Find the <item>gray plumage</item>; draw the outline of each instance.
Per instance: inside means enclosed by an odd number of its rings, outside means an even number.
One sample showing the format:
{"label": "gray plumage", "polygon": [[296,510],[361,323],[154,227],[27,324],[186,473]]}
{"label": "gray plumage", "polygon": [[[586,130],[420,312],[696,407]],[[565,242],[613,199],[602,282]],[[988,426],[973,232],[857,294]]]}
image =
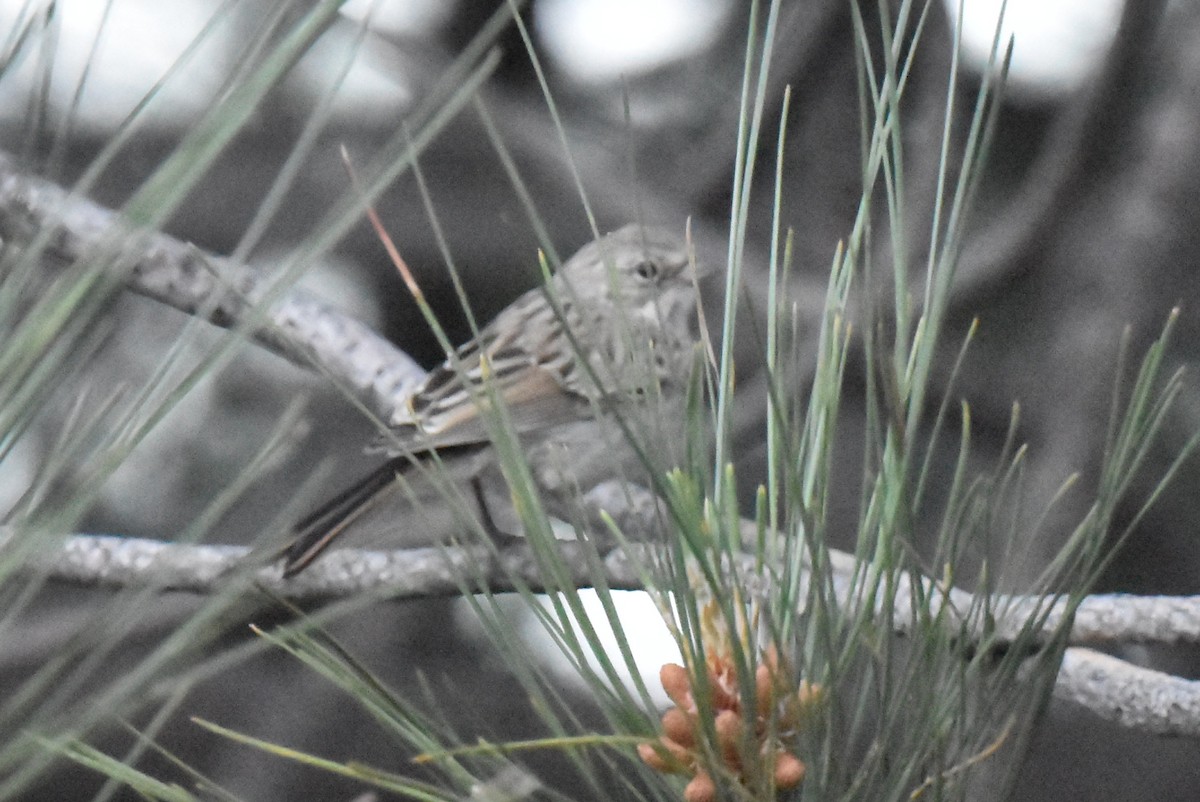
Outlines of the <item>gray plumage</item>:
{"label": "gray plumage", "polygon": [[[519,297],[443,364],[433,370],[370,450],[388,455],[388,463],[296,525],[295,538],[285,555],[285,575],[294,575],[313,561],[340,533],[411,472],[414,462],[436,452],[455,480],[474,483],[479,504],[491,507],[506,494],[489,437],[489,398],[500,398],[532,469],[535,481],[552,511],[604,479],[631,469],[634,455],[612,416],[623,416],[637,430],[661,427],[664,417],[678,423],[683,411],[680,405],[694,358],[696,297],[693,271],[679,237],[631,224],[581,248],[548,283]],[[410,492],[410,503],[419,508],[426,500]]]}

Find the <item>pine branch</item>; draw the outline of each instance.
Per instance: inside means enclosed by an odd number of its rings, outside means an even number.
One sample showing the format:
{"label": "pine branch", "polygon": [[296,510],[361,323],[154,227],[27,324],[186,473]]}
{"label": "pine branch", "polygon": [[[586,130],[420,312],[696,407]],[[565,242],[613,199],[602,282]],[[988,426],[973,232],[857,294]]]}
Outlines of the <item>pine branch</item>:
{"label": "pine branch", "polygon": [[[284,598],[307,601],[339,599],[366,591],[397,600],[459,595],[465,566],[491,563],[484,575],[486,588],[500,593],[513,589],[514,579],[536,591],[548,590],[527,547],[514,543],[498,553],[486,546],[451,546],[380,551],[350,548],[334,549],[295,578],[283,580],[278,563],[269,564],[251,547],[228,545],[193,545],[107,535],[75,535],[67,538],[59,549],[36,558],[31,568],[53,579],[81,585],[117,588],[147,587],[204,594],[220,592],[235,576],[251,575],[255,584]],[[1140,643],[1200,643],[1200,596],[1133,596],[1125,594],[1095,594],[1082,600],[1072,623],[1068,642],[1074,646]],[[990,598],[995,617],[989,624],[994,641],[1008,643],[1036,608],[1050,609],[1041,631],[1048,636],[1060,625],[1067,606],[1054,596],[993,594]],[[604,581],[613,589],[644,589],[635,566],[649,558],[650,544],[633,544],[631,555],[615,548],[604,559]],[[840,605],[854,605],[859,590],[853,589],[854,557],[831,549],[833,583]],[[577,587],[590,587],[596,579],[573,554],[587,547],[567,541],[559,544],[565,563],[581,566],[574,579]],[[972,594],[955,588],[950,595],[934,595],[928,611],[936,616],[944,603],[961,612],[974,602]],[[908,597],[898,592],[893,611],[899,633],[906,633],[913,614]],[[752,574],[754,556],[747,553],[740,574]],[[901,592],[912,577],[902,573],[898,586]]]}
{"label": "pine branch", "polygon": [[[1133,665],[1118,658],[1086,648],[1075,647],[1066,649],[1054,691],[1055,698],[1081,705],[1100,718],[1133,730],[1164,736],[1200,736],[1200,682]],[[1194,606],[1191,612],[1194,618],[1197,611]]]}
{"label": "pine branch", "polygon": [[[498,552],[483,546],[406,549],[387,552],[352,549],[334,550],[294,579],[284,580],[278,563],[265,566],[249,547],[177,544],[145,539],[79,535],[68,538],[58,551],[45,554],[30,567],[52,578],[85,586],[125,588],[150,586],[161,590],[210,594],[227,589],[231,582],[242,582],[287,599],[304,602],[328,601],[368,593],[387,600],[454,596],[460,594],[465,577],[478,576],[492,592],[509,591],[519,582],[536,592],[548,590],[531,550],[519,544]],[[1200,736],[1200,683],[1133,665],[1079,644],[1200,642],[1200,597],[1138,597],[1109,594],[1086,597],[1077,611],[1055,687],[1055,697],[1083,705],[1100,717],[1132,729],[1158,735]],[[1063,602],[1037,596],[995,596],[993,606],[1006,612],[994,621],[998,632],[1019,630],[1029,608],[1051,605],[1052,609],[1042,631],[1049,636],[1066,610]],[[615,549],[602,560],[605,582],[613,589],[642,589],[636,565],[650,546],[642,545],[631,554]],[[852,587],[853,557],[833,551],[834,585],[840,605],[852,605],[862,595]],[[563,542],[563,563],[577,567],[573,578],[578,587],[588,587],[596,580],[586,559],[570,555],[586,546]],[[913,618],[903,587],[897,595],[894,619],[900,629]],[[971,595],[958,589],[950,596],[934,596],[961,610],[969,608]],[[743,573],[753,571],[754,556],[746,555]]]}
{"label": "pine branch", "polygon": [[[425,374],[409,356],[365,325],[295,287],[270,306],[267,320],[259,319],[258,303],[275,289],[257,273],[163,233],[151,232],[137,239],[141,245],[126,279],[128,289],[225,328],[247,326],[256,342],[306,368],[318,367],[362,396],[384,419],[407,398]],[[81,259],[101,244],[121,222],[119,214],[19,169],[12,156],[0,152],[0,236],[6,245],[27,245],[43,235],[49,237],[42,261],[47,268]]]}
{"label": "pine branch", "polygon": [[[368,592],[383,598],[424,598],[459,594],[465,576],[474,576],[493,591],[506,591],[519,582],[534,590],[546,590],[532,554],[522,545],[498,553],[486,547],[445,547],[384,552],[343,549],[328,554],[296,579],[283,580],[280,567],[247,547],[179,544],[108,536],[77,535],[31,562],[28,569],[52,579],[88,586],[141,587],[212,594],[238,580],[293,600],[329,600]],[[257,322],[255,301],[270,291],[253,272],[161,233],[150,233],[128,279],[129,289],[225,327],[248,326],[256,342],[306,367],[317,367],[364,395],[385,416],[402,403],[423,374],[408,356],[365,326],[295,289],[271,306],[268,323]],[[1085,599],[1076,613],[1054,693],[1058,698],[1082,704],[1099,716],[1131,728],[1162,735],[1200,735],[1200,683],[1142,668],[1080,646],[1084,644],[1200,642],[1200,597],[1144,597],[1099,594]],[[18,169],[11,157],[0,154],[0,235],[8,245],[27,244],[49,231],[48,255],[62,262],[81,258],[119,224],[119,215]],[[1063,602],[1036,596],[992,596],[989,606],[995,617],[988,624],[992,643],[1014,637],[1034,609],[1050,609],[1042,631],[1049,634],[1067,612]],[[591,502],[614,517],[625,532],[651,535],[661,517],[626,488],[599,487],[589,494]],[[634,555],[614,549],[601,563],[610,588],[641,588]],[[831,550],[833,583],[839,603],[850,605],[861,597],[853,586],[854,557]],[[927,587],[935,615],[939,604],[959,612],[973,609],[973,595],[955,588],[940,593],[931,579],[902,575],[900,583],[919,581]],[[571,559],[569,551],[587,546],[563,542],[564,562],[577,567],[573,580],[581,588],[595,581],[584,559]],[[893,595],[898,630],[913,620],[912,594],[901,588]],[[983,626],[957,619],[975,639],[983,636]]]}

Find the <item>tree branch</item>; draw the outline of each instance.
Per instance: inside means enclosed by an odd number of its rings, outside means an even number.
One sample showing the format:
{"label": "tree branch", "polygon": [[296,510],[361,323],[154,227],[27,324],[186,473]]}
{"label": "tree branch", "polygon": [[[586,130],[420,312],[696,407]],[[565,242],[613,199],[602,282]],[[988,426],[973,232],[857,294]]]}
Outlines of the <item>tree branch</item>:
{"label": "tree branch", "polygon": [[[333,549],[298,576],[284,580],[278,564],[265,565],[253,549],[244,546],[179,544],[147,539],[100,535],[77,535],[67,538],[59,549],[37,559],[32,566],[52,579],[83,585],[115,588],[154,587],[160,590],[212,594],[226,587],[234,574],[252,575],[254,583],[282,597],[299,601],[333,600],[365,592],[397,600],[459,595],[468,566],[490,565],[481,575],[485,587],[497,593],[512,590],[517,582],[535,591],[547,590],[531,551],[522,544],[508,546],[498,555],[486,546],[448,546],[382,551],[349,548]],[[1098,593],[1083,599],[1076,613],[1067,642],[1075,646],[1126,643],[1200,643],[1200,597],[1148,597]],[[1009,642],[1024,625],[1034,608],[1050,608],[1040,631],[1049,634],[1059,626],[1067,610],[1064,602],[1051,595],[992,595],[990,633],[1001,642]],[[604,581],[614,589],[644,589],[637,566],[649,560],[651,545],[633,543],[631,555],[615,548],[604,558]],[[836,601],[843,606],[853,605],[860,591],[851,585],[855,572],[853,555],[831,549],[831,562]],[[564,541],[559,544],[564,564],[579,567],[573,578],[576,587],[588,587],[595,581],[582,556],[583,544]],[[954,588],[949,595],[933,593],[929,612],[935,616],[947,602],[956,611],[966,610],[975,601],[971,593]],[[893,612],[903,633],[914,616],[906,593],[898,592]],[[742,572],[753,576],[754,555],[746,554]],[[908,574],[901,574],[898,591],[912,579]]]}
{"label": "tree branch", "polygon": [[[126,588],[136,586],[211,594],[239,579],[293,600],[328,600],[366,592],[393,599],[458,595],[465,577],[473,577],[495,591],[511,590],[518,582],[536,591],[546,589],[532,554],[522,546],[496,553],[485,547],[446,547],[382,552],[345,549],[332,552],[295,579],[283,580],[280,569],[245,547],[175,544],[132,538],[80,535],[67,538],[61,548],[34,560],[29,568],[50,578],[85,585]],[[1057,680],[1055,696],[1082,704],[1104,719],[1156,734],[1200,735],[1200,684],[1135,666],[1077,645],[1107,642],[1200,642],[1200,597],[1165,598],[1095,595],[1084,600],[1073,621],[1069,647]],[[253,339],[303,366],[317,366],[364,394],[385,416],[404,400],[423,374],[412,360],[361,323],[296,290],[272,306],[269,325],[254,327]],[[130,289],[221,326],[242,325],[265,290],[256,274],[166,235],[151,232],[128,280]],[[51,231],[49,250],[58,259],[76,261],[97,245],[119,219],[113,212],[17,169],[12,159],[0,153],[0,236],[8,243],[28,243],[44,231]],[[1067,612],[1064,603],[1037,596],[992,596],[990,632],[1002,640],[1014,637],[1033,612],[1050,607],[1043,631],[1050,632]],[[624,531],[650,533],[655,529],[654,500],[603,486],[589,494],[589,501],[613,516]],[[983,634],[982,623],[961,618],[974,608],[972,595],[956,588],[941,590],[929,579],[904,575],[900,582],[923,582],[933,605],[946,605],[977,637]],[[613,588],[641,588],[635,555],[614,550],[603,561],[606,582]],[[831,553],[836,601],[849,606],[860,598],[853,584],[854,557],[837,551]],[[565,563],[575,567],[574,581],[580,588],[593,582],[585,559],[572,559],[571,551],[588,546],[562,542]],[[895,619],[902,630],[913,619],[912,594],[899,587],[894,595]]]}
{"label": "tree branch", "polygon": [[[152,587],[165,591],[216,593],[237,579],[298,602],[326,601],[365,593],[391,599],[455,596],[474,576],[493,592],[510,591],[519,583],[536,592],[548,589],[530,549],[516,545],[498,553],[482,546],[409,549],[386,552],[351,549],[333,550],[295,579],[283,580],[278,563],[263,567],[252,550],[242,546],[173,544],[145,539],[79,535],[68,538],[59,550],[44,555],[32,566],[54,579],[85,585],[117,588]],[[1081,704],[1103,719],[1155,735],[1200,736],[1200,683],[1137,666],[1079,645],[1106,642],[1200,642],[1200,597],[1131,597],[1117,594],[1088,596],[1077,611],[1055,687],[1056,698]],[[1040,596],[995,596],[995,609],[1006,611],[994,622],[1000,631],[1022,627],[1024,610],[1049,605],[1055,608],[1042,630],[1048,634],[1062,617],[1064,603]],[[635,566],[649,555],[615,550],[603,559],[604,579],[614,589],[643,589]],[[834,550],[832,562],[837,603],[847,606],[862,598],[852,585],[853,556]],[[572,555],[587,546],[563,541],[563,563],[573,567],[576,587],[587,587],[595,581],[586,559]],[[913,614],[907,603],[909,595],[901,589],[896,595],[895,619],[902,630]],[[970,603],[970,594],[956,589],[951,602],[957,610]],[[743,570],[753,570],[754,558],[747,554]]]}
{"label": "tree branch", "polygon": [[1078,703],[1101,718],[1130,729],[1162,736],[1200,736],[1200,683],[1131,664],[1115,657],[1085,648],[1073,647],[1066,650],[1054,691],[1056,699]]}
{"label": "tree branch", "polygon": [[[163,233],[150,232],[138,239],[141,249],[135,256],[126,284],[130,290],[226,328],[251,324],[251,336],[261,345],[308,369],[317,366],[362,396],[384,419],[410,395],[425,373],[410,357],[364,324],[295,287],[270,307],[268,325],[255,325],[251,312],[272,288],[258,273]],[[0,236],[6,244],[26,245],[50,232],[44,263],[72,263],[98,248],[120,221],[118,214],[41,178],[21,171],[12,157],[0,151]]]}

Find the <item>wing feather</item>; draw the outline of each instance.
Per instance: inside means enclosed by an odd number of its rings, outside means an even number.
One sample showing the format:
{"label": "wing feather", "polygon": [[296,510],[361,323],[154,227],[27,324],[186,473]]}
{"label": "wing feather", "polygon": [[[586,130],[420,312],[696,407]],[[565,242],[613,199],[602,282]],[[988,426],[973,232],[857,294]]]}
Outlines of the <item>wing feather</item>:
{"label": "wing feather", "polygon": [[[405,451],[416,452],[448,446],[489,441],[488,430],[475,400],[488,397],[487,382],[507,405],[518,434],[576,419],[590,397],[581,384],[573,355],[562,332],[562,324],[540,288],[528,292],[489,324],[478,336],[457,349],[455,359],[446,361],[433,370],[410,400],[406,411],[393,421],[392,432],[377,439],[370,450],[395,454]],[[564,313],[573,318],[568,305]]]}

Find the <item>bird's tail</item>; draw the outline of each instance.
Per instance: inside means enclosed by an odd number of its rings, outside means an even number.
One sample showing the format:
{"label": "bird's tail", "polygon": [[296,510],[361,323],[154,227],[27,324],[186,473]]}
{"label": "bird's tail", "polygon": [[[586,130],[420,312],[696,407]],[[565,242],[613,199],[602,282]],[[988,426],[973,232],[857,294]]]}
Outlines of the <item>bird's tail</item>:
{"label": "bird's tail", "polygon": [[376,498],[396,480],[397,475],[405,469],[409,460],[405,457],[398,457],[389,461],[336,496],[296,524],[293,530],[294,538],[283,554],[284,563],[283,576],[290,579],[308,566],[351,524],[371,507]]}

